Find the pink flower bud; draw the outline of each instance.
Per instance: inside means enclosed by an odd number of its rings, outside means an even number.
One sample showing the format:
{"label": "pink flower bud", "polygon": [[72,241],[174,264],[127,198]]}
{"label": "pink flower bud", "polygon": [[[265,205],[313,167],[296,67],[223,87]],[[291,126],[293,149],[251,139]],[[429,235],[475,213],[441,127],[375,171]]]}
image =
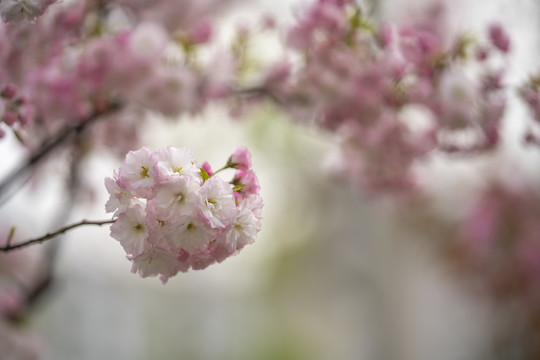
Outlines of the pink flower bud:
{"label": "pink flower bud", "polygon": [[235,169],[247,171],[251,168],[251,155],[245,147],[238,147],[234,152],[228,160],[228,164]]}
{"label": "pink flower bud", "polygon": [[276,20],[274,16],[270,14],[265,14],[267,15],[264,15],[261,21],[261,27],[266,30],[270,30],[276,28]]}
{"label": "pink flower bud", "polygon": [[210,164],[208,162],[204,162],[201,167],[204,171],[205,170],[208,175],[211,176],[213,175],[213,171]]}
{"label": "pink flower bud", "polygon": [[494,24],[489,27],[489,36],[491,41],[493,45],[506,54],[510,49],[510,39],[505,30],[498,24]]}
{"label": "pink flower bud", "polygon": [[476,59],[479,61],[485,61],[489,56],[489,50],[483,46],[476,51]]}
{"label": "pink flower bud", "polygon": [[12,126],[16,123],[18,122],[19,118],[17,114],[11,111],[7,111],[4,113],[3,120],[8,126]]}
{"label": "pink flower bud", "polygon": [[213,29],[211,24],[207,21],[200,21],[191,29],[190,36],[190,40],[195,44],[199,44],[206,43],[211,40],[213,33]]}
{"label": "pink flower bud", "polygon": [[15,97],[17,95],[18,91],[17,86],[11,83],[9,83],[3,88],[0,94],[3,97],[7,99],[11,99]]}

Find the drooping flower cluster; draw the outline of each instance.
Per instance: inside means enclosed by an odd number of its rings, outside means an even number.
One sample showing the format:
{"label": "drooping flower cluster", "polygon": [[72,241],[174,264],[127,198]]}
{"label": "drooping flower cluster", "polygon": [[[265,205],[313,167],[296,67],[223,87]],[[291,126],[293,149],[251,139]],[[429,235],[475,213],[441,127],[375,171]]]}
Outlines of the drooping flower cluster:
{"label": "drooping flower cluster", "polygon": [[106,178],[105,182],[110,198],[106,205],[106,211],[114,213],[115,222],[111,227],[111,236],[120,242],[132,263],[132,271],[139,273],[142,277],[159,275],[163,282],[180,271],[203,269],[215,262],[220,262],[241,250],[244,246],[253,242],[260,227],[262,203],[257,179],[251,167],[250,153],[243,147],[235,151],[223,169],[231,168],[237,170],[231,183],[224,181],[212,171],[210,165],[199,166],[191,152],[184,148],[169,147],[154,151],[144,148],[127,153],[125,161],[113,178]]}

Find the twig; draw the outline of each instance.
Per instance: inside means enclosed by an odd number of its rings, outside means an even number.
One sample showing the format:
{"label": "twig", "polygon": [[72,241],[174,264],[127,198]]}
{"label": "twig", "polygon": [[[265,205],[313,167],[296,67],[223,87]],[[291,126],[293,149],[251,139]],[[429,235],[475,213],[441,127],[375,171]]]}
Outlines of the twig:
{"label": "twig", "polygon": [[278,96],[275,92],[271,91],[268,87],[262,86],[257,86],[246,88],[234,89],[232,92],[233,95],[246,96],[253,96],[268,97],[277,104],[283,106],[286,104],[286,101]]}
{"label": "twig", "polygon": [[0,252],[6,252],[31,245],[37,243],[41,243],[47,240],[49,240],[55,237],[80,226],[91,225],[95,225],[100,226],[114,223],[117,219],[110,219],[112,220],[95,221],[83,220],[79,222],[63,227],[56,231],[37,238],[28,240],[17,244],[11,245],[9,242],[6,246],[0,247]]}

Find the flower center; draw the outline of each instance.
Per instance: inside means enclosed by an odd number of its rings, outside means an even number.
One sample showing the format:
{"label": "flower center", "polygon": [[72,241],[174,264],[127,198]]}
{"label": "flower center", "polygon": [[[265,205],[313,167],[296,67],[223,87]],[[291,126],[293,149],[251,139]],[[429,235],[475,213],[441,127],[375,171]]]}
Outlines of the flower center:
{"label": "flower center", "polygon": [[148,178],[150,177],[149,172],[149,168],[142,166],[141,167],[140,176],[143,178]]}
{"label": "flower center", "polygon": [[175,199],[178,203],[182,203],[183,202],[185,198],[183,194],[182,193],[178,193],[176,194],[175,195]]}

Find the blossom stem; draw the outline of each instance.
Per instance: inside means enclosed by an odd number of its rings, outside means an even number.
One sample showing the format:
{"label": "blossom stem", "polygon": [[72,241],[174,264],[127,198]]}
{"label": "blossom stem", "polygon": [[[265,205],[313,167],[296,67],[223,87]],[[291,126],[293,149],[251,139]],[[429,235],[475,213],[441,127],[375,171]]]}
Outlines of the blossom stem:
{"label": "blossom stem", "polygon": [[40,237],[32,239],[12,245],[10,240],[13,236],[14,230],[11,231],[9,237],[8,241],[5,246],[1,246],[0,249],[1,252],[6,252],[21,248],[37,243],[41,243],[48,240],[52,239],[59,235],[81,226],[91,225],[95,225],[100,226],[114,223],[117,219],[113,219],[109,220],[96,221],[86,220],[82,220],[76,223],[71,224],[61,228],[55,231]]}
{"label": "blossom stem", "polygon": [[232,168],[234,164],[228,164],[223,167],[219,169],[212,174],[212,176],[216,174],[229,168]]}

